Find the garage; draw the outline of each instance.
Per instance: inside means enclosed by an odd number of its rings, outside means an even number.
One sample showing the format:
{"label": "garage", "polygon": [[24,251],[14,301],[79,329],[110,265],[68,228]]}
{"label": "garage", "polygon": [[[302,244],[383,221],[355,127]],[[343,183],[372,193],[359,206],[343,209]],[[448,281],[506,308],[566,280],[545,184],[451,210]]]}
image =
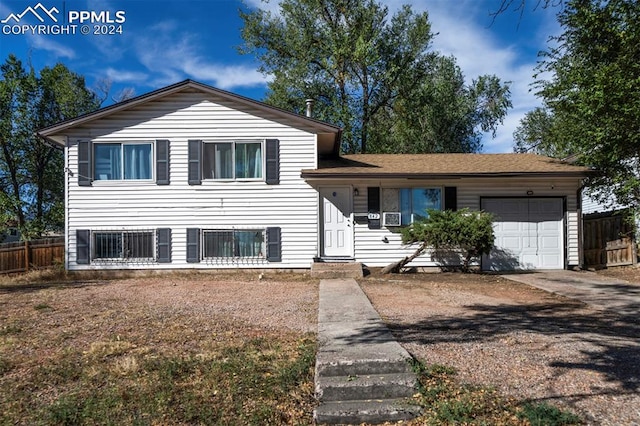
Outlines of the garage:
{"label": "garage", "polygon": [[494,222],[495,246],[491,253],[482,259],[482,269],[494,271],[532,269],[564,269],[565,265],[564,244],[564,200],[560,198],[482,198],[481,203],[482,210],[492,213],[495,217]]}

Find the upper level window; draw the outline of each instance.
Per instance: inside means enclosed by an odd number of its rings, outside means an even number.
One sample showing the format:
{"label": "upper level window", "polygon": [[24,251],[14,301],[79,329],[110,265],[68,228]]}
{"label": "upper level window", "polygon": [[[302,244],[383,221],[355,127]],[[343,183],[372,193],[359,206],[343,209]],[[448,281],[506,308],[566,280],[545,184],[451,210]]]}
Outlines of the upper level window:
{"label": "upper level window", "polygon": [[203,152],[203,179],[235,180],[236,179],[263,179],[263,147],[261,142],[247,142],[235,141],[237,142],[211,143],[204,143]]}
{"label": "upper level window", "polygon": [[152,179],[152,143],[96,143],[94,146],[94,180],[148,180]]}
{"label": "upper level window", "polygon": [[428,217],[427,209],[431,209],[440,210],[442,205],[442,199],[441,188],[405,188],[400,190],[400,207],[402,224],[409,224],[416,220]]}

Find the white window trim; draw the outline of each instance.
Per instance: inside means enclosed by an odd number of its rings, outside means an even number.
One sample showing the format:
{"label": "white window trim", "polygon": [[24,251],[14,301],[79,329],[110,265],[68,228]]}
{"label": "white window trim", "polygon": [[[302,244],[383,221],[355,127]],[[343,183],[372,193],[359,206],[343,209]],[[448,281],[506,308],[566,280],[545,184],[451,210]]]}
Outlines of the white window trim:
{"label": "white window trim", "polygon": [[[230,140],[226,139],[224,140],[202,140],[202,153],[201,162],[202,160],[201,170],[202,182],[266,182],[266,139],[244,139]],[[205,163],[204,156],[205,146],[208,144],[226,144],[232,144],[232,156],[233,178],[205,178]],[[236,178],[236,163],[235,158],[236,152],[235,148],[236,144],[256,144],[260,142],[261,148],[261,172],[262,176],[259,178]]]}
{"label": "white window trim", "polygon": [[[144,140],[142,141],[92,141],[91,152],[90,154],[91,158],[91,175],[92,184],[96,184],[100,185],[118,183],[155,183],[156,166],[155,155],[156,146],[155,145],[155,141],[150,141]],[[151,145],[150,160],[151,177],[148,179],[124,179],[124,149],[121,148],[121,163],[123,168],[122,172],[123,174],[121,179],[96,179],[95,170],[97,157],[95,153],[95,146],[105,144],[110,144],[112,145],[117,144],[122,146],[127,145]]]}

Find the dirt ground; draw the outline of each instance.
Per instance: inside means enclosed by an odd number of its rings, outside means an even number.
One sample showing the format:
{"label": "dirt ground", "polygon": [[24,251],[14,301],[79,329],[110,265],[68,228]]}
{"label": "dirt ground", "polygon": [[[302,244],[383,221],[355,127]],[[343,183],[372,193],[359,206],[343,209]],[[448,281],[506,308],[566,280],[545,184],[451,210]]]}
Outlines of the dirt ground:
{"label": "dirt ground", "polygon": [[[640,320],[594,310],[580,303],[493,275],[445,273],[379,276],[374,273],[360,281],[365,292],[402,345],[413,355],[429,364],[439,364],[456,367],[460,381],[495,387],[508,396],[546,402],[569,408],[587,418],[590,424],[613,425],[640,425]],[[165,352],[200,351],[220,340],[245,338],[249,335],[292,334],[297,336],[317,330],[318,281],[301,274],[212,274],[168,273],[119,279],[80,278],[76,280],[32,285],[0,279],[0,325],[6,340],[0,351],[11,351],[11,358],[25,370],[54,357],[66,347],[76,347],[89,352],[95,346],[121,337],[139,350]],[[603,275],[625,278],[640,284],[639,269],[601,270]],[[35,338],[23,343],[13,338],[12,329]]]}
{"label": "dirt ground", "polygon": [[[399,342],[414,356],[430,364],[439,364],[456,367],[460,381],[475,384],[493,386],[507,395],[566,407],[585,417],[589,424],[608,425],[640,425],[640,319],[623,317],[595,310],[581,303],[492,275],[465,275],[444,273],[435,275],[399,275],[391,278],[372,276],[362,280],[362,287],[382,317],[388,324]],[[622,277],[638,281],[638,269],[606,271],[602,275]]]}
{"label": "dirt ground", "polygon": [[596,272],[602,275],[613,278],[620,279],[624,280],[633,284],[640,285],[640,267],[634,267],[631,266],[627,267],[616,267],[600,270]]}

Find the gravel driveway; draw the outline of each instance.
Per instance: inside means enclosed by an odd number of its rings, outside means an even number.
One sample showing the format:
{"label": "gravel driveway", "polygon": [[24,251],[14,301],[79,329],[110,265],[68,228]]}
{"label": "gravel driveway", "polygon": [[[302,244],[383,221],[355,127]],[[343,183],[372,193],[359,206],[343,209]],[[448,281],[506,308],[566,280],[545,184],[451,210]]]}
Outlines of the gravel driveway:
{"label": "gravel driveway", "polygon": [[437,274],[433,275],[408,275],[385,278],[372,276],[361,280],[362,287],[398,340],[410,353],[429,364],[441,364],[455,367],[462,382],[494,386],[507,395],[564,406],[584,416],[590,424],[615,425],[640,425],[640,318],[595,310],[579,302],[494,276],[485,275]]}

